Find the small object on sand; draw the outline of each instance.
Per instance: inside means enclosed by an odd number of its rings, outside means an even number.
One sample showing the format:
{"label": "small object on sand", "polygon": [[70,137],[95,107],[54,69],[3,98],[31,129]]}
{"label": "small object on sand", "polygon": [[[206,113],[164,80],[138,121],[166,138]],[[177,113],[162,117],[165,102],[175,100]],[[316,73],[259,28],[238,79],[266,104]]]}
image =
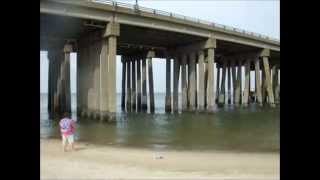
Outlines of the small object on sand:
{"label": "small object on sand", "polygon": [[161,155],[154,155],[154,159],[162,159],[165,158]]}

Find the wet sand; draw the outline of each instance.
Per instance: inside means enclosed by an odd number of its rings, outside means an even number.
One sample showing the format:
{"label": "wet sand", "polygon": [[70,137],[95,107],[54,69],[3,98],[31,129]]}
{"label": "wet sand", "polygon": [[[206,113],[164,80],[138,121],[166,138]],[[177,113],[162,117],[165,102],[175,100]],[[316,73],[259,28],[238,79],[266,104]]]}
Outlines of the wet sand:
{"label": "wet sand", "polygon": [[140,149],[120,147],[114,147],[113,145],[103,146],[90,144],[81,142],[76,144],[77,151],[71,152],[62,152],[61,141],[53,139],[40,139],[41,148],[40,159],[40,167],[41,179],[230,179],[279,179],[279,153],[239,153],[220,151],[201,152],[195,151],[158,151],[147,149]]}

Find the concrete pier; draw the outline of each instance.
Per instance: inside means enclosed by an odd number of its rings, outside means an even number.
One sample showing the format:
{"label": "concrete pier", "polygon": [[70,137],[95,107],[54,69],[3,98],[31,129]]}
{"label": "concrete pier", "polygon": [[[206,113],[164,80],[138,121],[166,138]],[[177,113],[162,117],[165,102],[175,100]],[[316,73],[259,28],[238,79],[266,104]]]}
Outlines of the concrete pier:
{"label": "concrete pier", "polygon": [[138,55],[136,58],[137,70],[137,111],[140,112],[142,107],[141,104],[142,106],[141,101],[141,59]]}
{"label": "concrete pier", "polygon": [[152,58],[156,57],[155,56],[155,52],[153,51],[148,51],[147,57],[148,65],[148,73],[149,87],[150,107],[150,112],[153,113],[154,113],[155,109],[154,93],[153,76],[152,62]]}
{"label": "concrete pier", "polygon": [[205,68],[204,57],[204,53],[201,49],[198,53],[198,61],[199,79],[198,94],[197,92],[198,98],[197,97],[198,103],[198,109],[199,111],[203,111],[205,107],[205,87]]}
{"label": "concrete pier", "polygon": [[180,72],[180,64],[179,60],[177,56],[175,56],[174,61],[173,79],[173,108],[172,106],[173,112],[177,113],[178,111],[178,107],[179,103],[177,102],[179,101],[178,94],[179,96],[178,91],[179,76]]}
{"label": "concrete pier", "polygon": [[166,89],[165,106],[165,111],[167,112],[171,112],[171,57],[168,57],[167,55],[166,60]]}
{"label": "concrete pier", "polygon": [[[250,71],[252,67],[248,63],[248,59],[254,61],[255,79],[255,88],[258,104],[274,106],[280,103],[280,71],[280,42],[271,38],[267,38],[250,33],[235,32],[231,33],[232,29],[225,29],[203,23],[199,21],[195,23],[187,19],[177,19],[173,16],[167,17],[157,13],[157,11],[141,13],[137,15],[132,14],[130,8],[108,4],[103,5],[93,2],[81,2],[46,0],[40,2],[40,51],[48,51],[49,64],[48,89],[48,109],[51,114],[60,114],[66,111],[71,113],[70,64],[70,53],[77,53],[77,111],[79,116],[86,116],[93,119],[98,119],[111,121],[115,120],[116,110],[116,68],[116,54],[121,55],[122,69],[121,92],[121,110],[148,112],[148,102],[152,114],[155,110],[154,83],[160,83],[153,81],[153,68],[159,68],[156,64],[152,64],[154,58],[166,59],[166,87],[165,112],[179,112],[182,102],[182,111],[192,110],[213,112],[217,102],[221,105],[232,104],[247,106],[252,93],[250,89]],[[179,103],[179,88],[180,64],[181,66],[181,82],[182,98]],[[246,60],[244,80],[241,71],[243,60]],[[173,73],[171,73],[171,59],[173,59]],[[245,80],[244,90],[242,94],[242,81]],[[213,79],[217,69],[217,80]],[[57,24],[64,24],[60,28]],[[259,77],[262,70],[262,78]],[[214,69],[215,60],[217,65]],[[272,74],[269,68],[272,67]]]}
{"label": "concrete pier", "polygon": [[187,58],[186,54],[182,54],[181,59],[181,88],[182,94],[181,99],[182,107],[182,111],[186,111],[188,107],[187,104],[187,97],[188,99],[187,92]]}

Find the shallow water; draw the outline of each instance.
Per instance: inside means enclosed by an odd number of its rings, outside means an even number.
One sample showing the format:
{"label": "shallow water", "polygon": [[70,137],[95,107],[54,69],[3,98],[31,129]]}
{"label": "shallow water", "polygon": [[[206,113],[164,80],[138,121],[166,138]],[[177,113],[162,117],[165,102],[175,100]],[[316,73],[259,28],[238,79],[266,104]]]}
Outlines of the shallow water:
{"label": "shallow water", "polygon": [[[117,111],[117,122],[112,124],[108,123],[98,122],[94,120],[78,118],[76,116],[76,96],[72,95],[72,102],[73,118],[77,119],[77,126],[76,139],[90,143],[143,148],[148,148],[160,150],[164,149],[185,150],[213,150],[234,151],[257,152],[278,152],[280,148],[279,144],[280,140],[280,108],[259,108],[253,104],[246,108],[236,108],[231,105],[227,105],[223,108],[219,108],[217,112],[213,114],[203,113],[190,113],[168,114],[164,113],[164,94],[156,94],[155,99],[156,105],[156,110],[155,114],[139,113],[122,113],[120,110],[120,94],[118,94]],[[57,120],[52,120],[48,118],[47,105],[47,95],[42,93],[40,105],[41,111],[40,127],[41,131],[40,138],[60,138]]]}

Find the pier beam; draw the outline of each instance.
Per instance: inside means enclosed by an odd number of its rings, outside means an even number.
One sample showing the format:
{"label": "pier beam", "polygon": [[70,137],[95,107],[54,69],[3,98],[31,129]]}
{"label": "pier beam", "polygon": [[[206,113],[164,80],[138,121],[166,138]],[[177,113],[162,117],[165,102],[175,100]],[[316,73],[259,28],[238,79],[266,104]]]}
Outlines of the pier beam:
{"label": "pier beam", "polygon": [[174,65],[173,82],[173,112],[177,113],[178,111],[178,94],[179,96],[178,92],[179,75],[180,73],[180,63],[178,58],[177,55],[174,59]]}
{"label": "pier beam", "polygon": [[256,58],[254,62],[255,62],[255,87],[257,99],[258,104],[261,106],[263,105],[262,100],[261,88],[260,73],[260,65],[259,60],[260,62],[259,58]]}
{"label": "pier beam", "polygon": [[242,103],[243,106],[246,107],[248,106],[249,92],[250,75],[250,60],[248,59],[246,60],[245,61],[245,82],[244,93]]}
{"label": "pier beam", "polygon": [[149,88],[150,108],[150,112],[153,113],[154,113],[155,109],[154,94],[154,90],[153,75],[152,62],[152,58],[156,57],[155,56],[155,51],[151,50],[152,51],[148,51],[147,55],[148,65],[148,72]]}
{"label": "pier beam", "polygon": [[212,112],[215,108],[215,102],[214,83],[214,65],[215,57],[214,50],[216,47],[216,40],[211,38],[209,40],[208,38],[207,44],[205,49],[207,49],[207,60],[206,60],[208,63],[208,73],[207,92],[207,111]]}
{"label": "pier beam", "polygon": [[199,111],[203,111],[205,106],[205,98],[204,94],[205,90],[205,73],[204,75],[205,68],[204,57],[204,53],[201,49],[198,53],[198,63],[199,75],[199,79],[198,98],[198,109]]}
{"label": "pier beam", "polygon": [[171,59],[170,57],[166,57],[166,89],[165,106],[165,112],[171,112]]}
{"label": "pier beam", "polygon": [[192,52],[189,57],[190,57],[190,71],[191,69],[190,74],[190,87],[189,85],[190,89],[189,88],[190,92],[190,105],[189,109],[192,111],[195,110],[195,100],[196,86],[195,71],[196,67],[195,66],[196,60],[196,56],[194,52]]}
{"label": "pier beam", "polygon": [[187,58],[186,54],[182,54],[181,59],[181,88],[182,94],[181,98],[182,106],[182,111],[186,111],[187,109],[187,97],[188,99],[187,90]]}
{"label": "pier beam", "polygon": [[140,64],[141,60],[139,56],[136,58],[137,70],[137,109],[139,113],[141,110],[141,62]]}

